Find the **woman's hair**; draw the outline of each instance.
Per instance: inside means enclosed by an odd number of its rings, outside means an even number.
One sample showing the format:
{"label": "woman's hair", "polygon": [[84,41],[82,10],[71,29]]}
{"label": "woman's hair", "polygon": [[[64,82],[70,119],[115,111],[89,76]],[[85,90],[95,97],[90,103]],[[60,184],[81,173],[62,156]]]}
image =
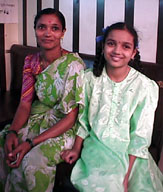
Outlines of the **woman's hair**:
{"label": "woman's hair", "polygon": [[[115,23],[110,26],[106,27],[106,29],[104,29],[104,35],[102,37],[101,41],[97,43],[96,56],[94,63],[93,70],[93,74],[97,77],[99,77],[101,74],[106,63],[106,61],[104,57],[103,50],[103,46],[105,43],[106,39],[111,31],[114,30],[126,30],[133,36],[134,40],[134,49],[138,47],[138,36],[136,30],[132,27],[128,25],[127,24],[122,22],[117,22],[119,23]],[[133,61],[132,59],[128,64],[133,67],[139,71],[142,71],[142,69],[140,65],[140,57],[139,52],[138,50],[135,56]]]}
{"label": "woman's hair", "polygon": [[57,16],[60,21],[62,25],[62,30],[66,29],[65,18],[64,16],[60,11],[53,8],[48,8],[44,9],[38,12],[36,16],[35,15],[34,24],[34,29],[36,29],[36,26],[38,21],[42,15],[48,15],[53,14]]}

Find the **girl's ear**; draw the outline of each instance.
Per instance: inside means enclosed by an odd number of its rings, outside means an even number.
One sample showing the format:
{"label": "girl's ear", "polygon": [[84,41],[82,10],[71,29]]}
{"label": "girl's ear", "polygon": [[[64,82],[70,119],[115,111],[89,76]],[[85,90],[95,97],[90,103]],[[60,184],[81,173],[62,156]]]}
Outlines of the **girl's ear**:
{"label": "girl's ear", "polygon": [[131,57],[131,59],[135,59],[134,58],[137,52],[137,49],[135,48]]}

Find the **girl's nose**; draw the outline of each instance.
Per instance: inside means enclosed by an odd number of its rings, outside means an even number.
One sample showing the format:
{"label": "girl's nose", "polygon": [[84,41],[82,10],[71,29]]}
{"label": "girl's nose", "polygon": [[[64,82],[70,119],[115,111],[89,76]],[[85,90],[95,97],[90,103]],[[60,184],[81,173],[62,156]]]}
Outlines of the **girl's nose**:
{"label": "girl's nose", "polygon": [[120,54],[121,53],[121,49],[120,45],[116,45],[114,48],[114,52],[117,54]]}

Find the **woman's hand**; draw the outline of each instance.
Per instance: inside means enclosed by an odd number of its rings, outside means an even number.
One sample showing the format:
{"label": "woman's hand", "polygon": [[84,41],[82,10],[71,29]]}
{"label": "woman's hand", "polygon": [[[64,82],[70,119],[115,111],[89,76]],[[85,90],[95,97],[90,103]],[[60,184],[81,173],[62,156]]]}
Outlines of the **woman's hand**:
{"label": "woman's hand", "polygon": [[61,152],[61,158],[66,162],[70,164],[71,164],[77,160],[79,156],[79,152],[77,150],[73,149],[69,150],[66,150]]}
{"label": "woman's hand", "polygon": [[13,151],[8,154],[8,158],[13,158],[16,160],[12,161],[7,161],[8,166],[12,168],[16,168],[19,167],[20,164],[25,155],[26,155],[31,148],[30,144],[28,142],[24,142],[22,143],[16,147]]}
{"label": "woman's hand", "polygon": [[13,133],[9,133],[6,137],[5,145],[4,147],[6,158],[7,163],[8,163],[13,161],[17,158],[13,156],[11,157],[7,155],[12,152],[18,145],[18,140],[17,136]]}

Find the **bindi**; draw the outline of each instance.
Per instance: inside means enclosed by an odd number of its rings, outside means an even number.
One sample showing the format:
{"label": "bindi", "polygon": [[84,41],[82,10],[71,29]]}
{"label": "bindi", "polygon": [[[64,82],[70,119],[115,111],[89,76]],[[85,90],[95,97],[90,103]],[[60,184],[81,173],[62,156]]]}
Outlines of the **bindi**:
{"label": "bindi", "polygon": [[50,24],[53,22],[50,20],[47,22]]}

